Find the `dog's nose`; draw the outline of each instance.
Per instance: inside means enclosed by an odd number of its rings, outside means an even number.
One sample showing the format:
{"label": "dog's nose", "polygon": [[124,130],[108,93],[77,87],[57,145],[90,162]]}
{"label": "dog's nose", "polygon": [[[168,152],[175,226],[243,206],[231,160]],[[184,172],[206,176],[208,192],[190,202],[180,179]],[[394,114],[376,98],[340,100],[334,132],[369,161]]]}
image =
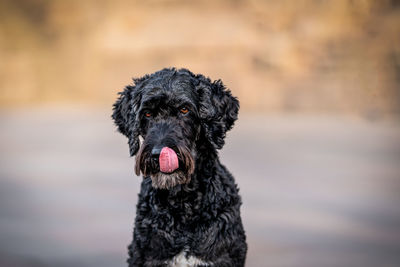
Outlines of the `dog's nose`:
{"label": "dog's nose", "polygon": [[153,167],[154,171],[158,171],[159,169],[159,157],[162,150],[162,147],[155,146],[151,151],[151,159],[152,169]]}
{"label": "dog's nose", "polygon": [[160,154],[163,147],[157,147],[159,146],[155,147],[154,147],[151,152],[151,157],[154,158],[158,159]]}

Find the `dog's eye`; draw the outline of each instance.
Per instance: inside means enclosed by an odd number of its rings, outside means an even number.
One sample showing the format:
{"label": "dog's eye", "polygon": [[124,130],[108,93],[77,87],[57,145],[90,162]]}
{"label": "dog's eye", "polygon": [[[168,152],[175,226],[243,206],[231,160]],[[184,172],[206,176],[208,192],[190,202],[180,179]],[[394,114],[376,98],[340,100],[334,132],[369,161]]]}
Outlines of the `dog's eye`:
{"label": "dog's eye", "polygon": [[147,111],[144,113],[145,117],[149,117],[148,118],[152,116],[152,113],[148,111]]}
{"label": "dog's eye", "polygon": [[180,110],[181,113],[183,114],[187,114],[189,111],[186,107],[182,107]]}

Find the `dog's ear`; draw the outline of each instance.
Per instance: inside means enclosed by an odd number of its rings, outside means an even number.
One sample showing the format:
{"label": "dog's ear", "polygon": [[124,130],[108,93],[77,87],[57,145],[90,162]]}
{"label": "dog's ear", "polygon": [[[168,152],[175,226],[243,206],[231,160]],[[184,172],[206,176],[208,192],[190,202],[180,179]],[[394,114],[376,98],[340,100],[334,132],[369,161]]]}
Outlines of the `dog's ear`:
{"label": "dog's ear", "polygon": [[140,93],[136,90],[136,86],[128,85],[123,91],[119,93],[119,97],[113,106],[113,112],[112,117],[117,127],[119,132],[128,137],[128,142],[130,150],[130,155],[133,156],[137,153],[140,145],[139,136],[139,122],[137,116],[137,112],[140,101]]}
{"label": "dog's ear", "polygon": [[217,149],[221,149],[225,143],[224,139],[227,131],[229,131],[233,126],[238,116],[239,102],[224,85],[220,79],[213,82],[201,75],[196,76],[199,83],[197,86],[197,91],[200,98],[200,105],[199,110],[202,126],[207,139]]}

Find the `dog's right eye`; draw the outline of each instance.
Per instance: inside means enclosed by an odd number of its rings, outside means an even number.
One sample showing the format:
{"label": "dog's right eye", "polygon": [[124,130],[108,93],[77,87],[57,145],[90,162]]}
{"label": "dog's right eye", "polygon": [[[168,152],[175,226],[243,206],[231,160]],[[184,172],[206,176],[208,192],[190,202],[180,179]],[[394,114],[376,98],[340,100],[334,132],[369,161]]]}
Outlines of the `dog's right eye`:
{"label": "dog's right eye", "polygon": [[186,107],[182,107],[180,110],[181,113],[183,114],[187,114],[189,111]]}
{"label": "dog's right eye", "polygon": [[152,113],[148,111],[147,110],[144,114],[146,118],[147,117],[148,118],[152,116]]}

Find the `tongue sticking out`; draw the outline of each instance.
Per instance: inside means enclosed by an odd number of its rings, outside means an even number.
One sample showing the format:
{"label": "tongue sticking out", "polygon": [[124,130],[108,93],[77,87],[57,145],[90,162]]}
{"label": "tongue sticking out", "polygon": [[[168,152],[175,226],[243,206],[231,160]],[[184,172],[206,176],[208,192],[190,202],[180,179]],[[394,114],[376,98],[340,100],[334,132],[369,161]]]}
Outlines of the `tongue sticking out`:
{"label": "tongue sticking out", "polygon": [[166,173],[170,173],[177,169],[179,166],[178,159],[177,155],[174,150],[168,147],[165,147],[161,150],[159,158],[160,171]]}

